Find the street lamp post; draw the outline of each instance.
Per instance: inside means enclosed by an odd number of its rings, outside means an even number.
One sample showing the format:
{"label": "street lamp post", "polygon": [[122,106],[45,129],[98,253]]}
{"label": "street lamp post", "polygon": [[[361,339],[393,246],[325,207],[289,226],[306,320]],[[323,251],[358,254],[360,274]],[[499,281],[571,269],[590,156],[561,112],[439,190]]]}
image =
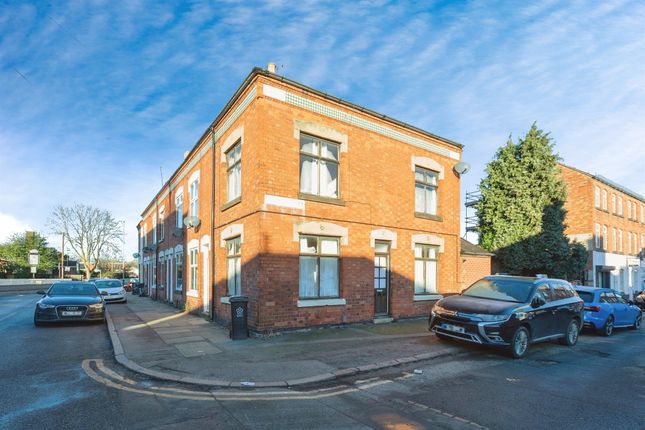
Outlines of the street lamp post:
{"label": "street lamp post", "polygon": [[125,220],[121,220],[122,226],[122,236],[121,241],[122,239],[122,253],[121,258],[122,256],[122,286],[124,289],[125,281]]}

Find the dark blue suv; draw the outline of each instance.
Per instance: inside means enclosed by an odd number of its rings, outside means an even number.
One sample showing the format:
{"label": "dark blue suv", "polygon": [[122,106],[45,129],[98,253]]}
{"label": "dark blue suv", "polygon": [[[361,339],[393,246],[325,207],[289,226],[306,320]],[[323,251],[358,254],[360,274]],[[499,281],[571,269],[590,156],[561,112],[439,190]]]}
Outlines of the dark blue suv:
{"label": "dark blue suv", "polygon": [[456,339],[473,343],[504,347],[517,359],[526,355],[530,344],[554,339],[558,339],[562,344],[572,346],[576,344],[582,324],[583,314],[583,301],[567,281],[557,279],[510,276],[488,276],[476,282],[460,294],[443,298],[436,303],[432,310],[429,321],[429,328],[441,339]]}

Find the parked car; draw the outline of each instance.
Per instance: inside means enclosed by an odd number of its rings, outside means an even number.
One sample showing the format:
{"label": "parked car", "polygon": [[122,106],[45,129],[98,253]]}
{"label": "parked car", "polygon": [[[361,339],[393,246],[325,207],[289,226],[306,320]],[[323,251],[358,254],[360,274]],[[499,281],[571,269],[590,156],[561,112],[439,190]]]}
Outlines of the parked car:
{"label": "parked car", "polygon": [[643,291],[642,291],[638,294],[634,296],[634,301],[635,305],[639,307],[641,310],[645,310],[645,290]]}
{"label": "parked car", "polygon": [[584,312],[583,327],[590,328],[605,336],[609,336],[613,333],[614,328],[625,327],[630,327],[634,329],[639,329],[642,321],[642,313],[640,308],[627,302],[621,295],[617,294],[611,289],[580,286],[576,288],[578,295],[585,301]]}
{"label": "parked car", "polygon": [[513,358],[522,358],[527,354],[530,344],[554,339],[558,339],[563,345],[574,346],[577,342],[582,322],[583,302],[569,283],[563,280],[555,279],[512,276],[488,276],[479,280],[459,294],[441,299],[433,307],[429,321],[429,329],[441,339],[455,339],[475,343],[503,347],[507,349]]}
{"label": "parked car", "polygon": [[127,302],[126,295],[126,291],[122,285],[122,281],[117,279],[94,279],[93,281],[96,285],[99,291],[108,293],[104,297],[105,303],[120,302],[124,303]]}
{"label": "parked car", "polygon": [[55,283],[46,291],[37,291],[44,296],[36,303],[34,318],[34,325],[39,326],[45,323],[49,323],[69,321],[105,321],[105,314],[103,297],[94,284],[90,282],[76,282],[64,281]]}

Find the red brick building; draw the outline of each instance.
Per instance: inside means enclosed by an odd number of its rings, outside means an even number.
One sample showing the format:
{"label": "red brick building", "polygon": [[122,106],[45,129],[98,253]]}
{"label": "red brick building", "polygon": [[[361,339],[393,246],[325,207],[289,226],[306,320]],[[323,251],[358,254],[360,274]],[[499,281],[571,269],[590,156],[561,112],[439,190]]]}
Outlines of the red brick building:
{"label": "red brick building", "polygon": [[261,69],[254,69],[143,212],[140,224],[141,274],[153,297],[173,302],[223,322],[230,318],[229,297],[236,295],[249,296],[249,325],[256,331],[367,321],[377,317],[401,318],[428,314],[431,305],[444,293],[459,292],[460,255],[459,220],[459,175],[452,169],[461,159],[461,145]]}
{"label": "red brick building", "polygon": [[562,177],[567,185],[567,199],[565,206],[567,213],[566,221],[567,227],[566,232],[569,237],[583,243],[589,251],[589,259],[582,281],[587,285],[612,288],[630,294],[645,289],[645,198],[599,175],[593,175],[569,166],[561,164]]}
{"label": "red brick building", "polygon": [[461,268],[460,291],[471,285],[478,280],[492,273],[492,259],[494,254],[487,251],[485,249],[462,238],[461,241]]}

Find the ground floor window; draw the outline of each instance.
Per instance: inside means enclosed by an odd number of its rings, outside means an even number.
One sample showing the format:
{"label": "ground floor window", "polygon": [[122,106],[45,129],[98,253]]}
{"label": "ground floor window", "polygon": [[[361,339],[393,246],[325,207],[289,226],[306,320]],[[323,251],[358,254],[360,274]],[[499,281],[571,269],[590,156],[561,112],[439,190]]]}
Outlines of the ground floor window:
{"label": "ground floor window", "polygon": [[299,261],[299,298],[330,298],[339,296],[339,238],[331,237],[309,236],[300,236],[299,241],[300,254]]}
{"label": "ground floor window", "polygon": [[190,275],[189,286],[190,291],[197,291],[198,285],[198,260],[197,256],[198,252],[197,248],[189,250],[189,255]]}
{"label": "ground floor window", "polygon": [[415,244],[415,268],[414,291],[416,295],[433,294],[437,294],[437,259],[438,247],[424,244]]}
{"label": "ground floor window", "polygon": [[227,292],[229,296],[236,296],[241,295],[241,237],[237,237],[226,241],[227,257]]}
{"label": "ground floor window", "polygon": [[181,291],[183,287],[183,253],[179,253],[175,255],[176,263],[176,282],[175,287],[177,291]]}

